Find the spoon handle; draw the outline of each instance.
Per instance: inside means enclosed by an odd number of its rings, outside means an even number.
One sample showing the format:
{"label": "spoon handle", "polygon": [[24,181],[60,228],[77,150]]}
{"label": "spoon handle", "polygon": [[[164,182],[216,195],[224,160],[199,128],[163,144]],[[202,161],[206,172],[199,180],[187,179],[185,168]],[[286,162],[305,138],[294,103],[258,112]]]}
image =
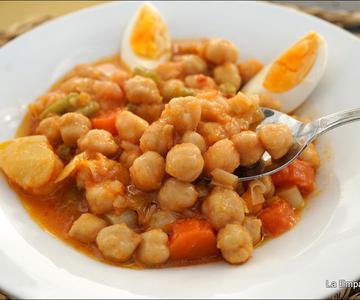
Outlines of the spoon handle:
{"label": "spoon handle", "polygon": [[330,130],[342,125],[358,120],[360,120],[360,108],[355,108],[357,109],[353,109],[336,113],[320,118],[313,122],[317,125],[316,127],[318,128],[315,135],[318,136]]}

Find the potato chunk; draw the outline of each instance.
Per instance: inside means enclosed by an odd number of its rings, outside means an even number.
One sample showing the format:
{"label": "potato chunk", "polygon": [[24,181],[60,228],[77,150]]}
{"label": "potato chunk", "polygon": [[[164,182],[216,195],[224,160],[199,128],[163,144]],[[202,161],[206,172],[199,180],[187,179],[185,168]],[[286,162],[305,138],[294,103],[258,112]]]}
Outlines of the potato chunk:
{"label": "potato chunk", "polygon": [[41,189],[46,185],[47,193],[54,184],[55,177],[63,170],[63,165],[61,161],[54,152],[45,136],[40,135],[38,136],[32,136],[17,138],[0,144],[0,167],[9,179],[19,185],[20,187],[29,192],[37,193],[41,193]]}

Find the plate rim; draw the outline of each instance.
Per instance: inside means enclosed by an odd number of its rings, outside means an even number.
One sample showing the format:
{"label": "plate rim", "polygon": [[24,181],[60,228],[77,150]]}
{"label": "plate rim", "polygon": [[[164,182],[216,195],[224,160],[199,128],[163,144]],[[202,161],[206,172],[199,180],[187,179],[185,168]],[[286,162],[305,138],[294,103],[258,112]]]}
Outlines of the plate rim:
{"label": "plate rim", "polygon": [[[95,11],[102,7],[111,6],[118,6],[122,3],[112,2],[107,3],[103,3],[95,5],[91,7],[81,9],[63,16],[58,17],[43,24],[27,32],[11,41],[1,48],[0,49],[0,58],[3,50],[5,49],[16,46],[17,43],[21,43],[21,39],[25,38],[34,33],[34,32],[54,23],[66,21],[67,18],[71,18],[75,15],[79,15],[88,11]],[[278,9],[283,10],[297,14],[301,14],[304,17],[316,20],[317,22],[321,22],[327,25],[332,27],[332,30],[336,30],[346,34],[349,37],[354,40],[358,39],[357,37],[345,30],[333,24],[313,16],[307,14],[303,12],[294,10],[294,9],[288,7],[284,7],[278,4],[274,3],[270,3],[262,1],[258,1],[258,5],[272,6]],[[14,292],[14,293],[2,286],[0,281],[0,287],[2,291],[11,296],[20,297],[21,293]],[[221,3],[232,2],[230,1],[214,1],[217,2],[223,2]],[[32,295],[21,295],[27,297]],[[337,292],[338,290],[334,290],[332,291]],[[194,2],[200,2],[199,0]],[[247,2],[252,2],[250,1],[244,1]]]}

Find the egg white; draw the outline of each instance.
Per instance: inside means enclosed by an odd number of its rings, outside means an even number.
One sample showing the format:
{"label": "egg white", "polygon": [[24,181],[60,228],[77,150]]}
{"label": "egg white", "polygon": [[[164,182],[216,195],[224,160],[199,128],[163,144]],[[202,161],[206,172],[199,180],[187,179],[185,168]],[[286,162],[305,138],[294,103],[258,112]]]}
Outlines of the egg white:
{"label": "egg white", "polygon": [[130,21],[125,29],[122,41],[121,47],[121,51],[120,55],[122,60],[131,68],[139,67],[143,67],[148,69],[152,69],[160,64],[165,62],[169,60],[171,55],[171,44],[169,34],[167,37],[168,44],[166,48],[169,50],[157,59],[147,59],[136,54],[132,49],[130,42],[130,38],[135,24],[138,18],[140,12],[143,6],[147,6],[157,14],[161,17],[163,23],[167,26],[165,21],[156,8],[149,2],[144,2],[138,9]]}
{"label": "egg white", "polygon": [[315,88],[321,79],[325,71],[328,58],[328,50],[327,43],[324,38],[318,35],[319,39],[318,40],[319,44],[316,59],[312,67],[306,76],[302,79],[303,80],[290,90],[280,93],[275,93],[268,90],[263,86],[263,83],[269,70],[277,59],[276,59],[266,66],[257,74],[242,88],[242,92],[246,95],[265,93],[270,95],[280,101],[283,111],[287,113],[294,111],[297,108],[304,102]]}

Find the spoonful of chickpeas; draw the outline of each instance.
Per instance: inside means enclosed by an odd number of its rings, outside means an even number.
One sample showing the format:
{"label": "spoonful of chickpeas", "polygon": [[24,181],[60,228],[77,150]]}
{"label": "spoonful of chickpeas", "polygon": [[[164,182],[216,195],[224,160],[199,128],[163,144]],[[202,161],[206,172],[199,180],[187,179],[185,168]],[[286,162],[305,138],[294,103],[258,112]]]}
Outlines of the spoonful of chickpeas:
{"label": "spoonful of chickpeas", "polygon": [[256,179],[263,176],[272,174],[286,167],[298,157],[314,139],[326,132],[337,127],[353,121],[360,120],[360,108],[339,112],[320,118],[309,123],[304,123],[297,120],[284,113],[268,108],[262,108],[265,117],[262,122],[258,125],[256,129],[259,139],[264,146],[266,150],[259,161],[254,164],[247,166],[241,166],[236,169],[234,173],[243,181]]}

